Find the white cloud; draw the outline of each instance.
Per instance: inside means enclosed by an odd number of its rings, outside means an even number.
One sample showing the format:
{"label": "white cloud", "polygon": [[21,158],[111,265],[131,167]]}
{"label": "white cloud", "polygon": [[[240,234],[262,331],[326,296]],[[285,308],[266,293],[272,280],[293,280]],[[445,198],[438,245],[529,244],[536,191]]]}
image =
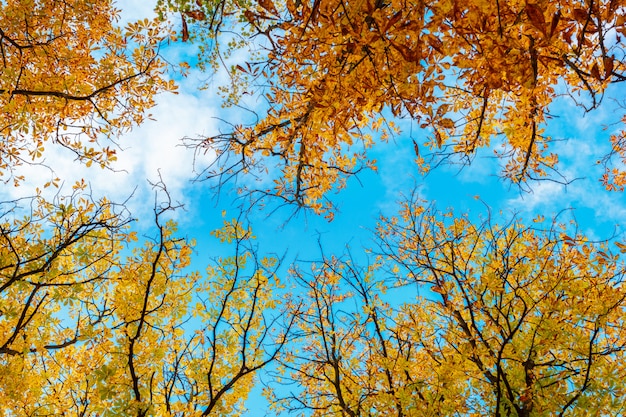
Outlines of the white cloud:
{"label": "white cloud", "polygon": [[[106,197],[115,202],[125,201],[130,195],[135,194],[129,202],[129,208],[135,217],[142,217],[151,210],[154,197],[154,192],[149,182],[157,182],[160,175],[175,201],[187,203],[190,197],[190,182],[194,177],[194,163],[200,168],[210,163],[214,157],[213,153],[195,155],[194,150],[182,146],[181,138],[186,137],[206,137],[216,133],[214,116],[217,112],[211,100],[198,97],[184,80],[179,94],[162,93],[157,98],[157,106],[150,111],[152,118],[119,139],[118,143],[122,149],[117,151],[118,159],[112,165],[112,170],[104,169],[94,166],[88,168],[76,161],[74,153],[48,142],[44,155],[44,163],[51,168],[64,185],[62,192],[69,192],[72,184],[83,178],[89,183],[95,198]],[[7,184],[0,192],[1,199],[11,199],[33,195],[36,188],[42,188],[44,183],[50,179],[50,170],[42,166],[25,165],[17,168],[16,175],[23,175],[26,180],[21,186],[17,187]],[[43,190],[44,195],[50,197],[58,191],[53,187]]]}
{"label": "white cloud", "polygon": [[153,18],[155,14],[154,10],[156,5],[156,1],[150,0],[122,0],[114,2],[114,7],[120,10],[120,19],[119,24],[124,25],[129,22],[134,22],[146,18]]}
{"label": "white cloud", "polygon": [[[587,113],[568,99],[559,99],[551,107],[551,113],[559,116],[549,121],[547,131],[554,139],[550,151],[559,155],[558,171],[568,181],[573,181],[566,186],[555,182],[545,181],[531,183],[531,191],[507,200],[506,204],[509,208],[531,215],[540,213],[548,217],[555,215],[564,208],[574,208],[574,216],[581,220],[588,220],[592,223],[621,223],[626,216],[626,196],[622,193],[607,192],[599,181],[603,172],[603,167],[596,163],[612,150],[609,139],[611,124],[617,121],[621,114],[615,103],[605,100],[600,108]],[[611,95],[616,96],[615,90]]]}
{"label": "white cloud", "polygon": [[[218,125],[215,116],[220,112],[219,105],[221,101],[210,91],[197,89],[206,74],[193,70],[186,78],[176,79],[179,86],[178,94],[163,93],[156,96],[156,106],[146,112],[151,114],[151,118],[118,139],[117,160],[111,165],[111,169],[101,169],[95,165],[89,168],[76,161],[75,154],[49,141],[43,154],[43,165],[22,165],[15,170],[14,176],[24,175],[25,180],[18,188],[9,183],[0,188],[0,200],[10,200],[34,195],[37,188],[42,189],[44,183],[57,176],[62,184],[61,195],[71,193],[71,185],[83,178],[89,184],[94,198],[106,197],[113,202],[124,202],[132,195],[127,205],[134,217],[140,218],[151,215],[155,195],[150,182],[157,182],[161,178],[166,185],[174,201],[187,204],[196,197],[191,194],[199,188],[190,184],[195,177],[194,168],[202,169],[212,162],[215,156],[213,152],[196,154],[193,149],[184,147],[181,139],[185,137],[207,137],[216,134]],[[115,6],[121,10],[118,25],[122,26],[131,21],[155,17],[154,8],[157,1],[133,0],[118,1]],[[197,49],[194,45],[177,44],[174,49],[164,45],[161,52],[169,62],[175,64],[180,61],[195,56]],[[44,196],[50,198],[59,192],[54,186],[41,190]]]}
{"label": "white cloud", "polygon": [[571,139],[555,146],[555,150],[563,161],[559,170],[564,177],[574,181],[566,185],[552,181],[535,182],[531,184],[531,191],[508,200],[505,205],[511,209],[532,216],[540,213],[548,217],[552,217],[564,209],[571,208],[575,209],[574,215],[582,220],[576,213],[590,213],[593,218],[589,219],[594,223],[621,223],[626,216],[626,197],[623,193],[606,191],[599,180],[602,171],[600,167],[595,164],[597,158],[595,154],[599,151],[593,146],[596,140],[592,134],[593,141],[588,139]]}
{"label": "white cloud", "polygon": [[510,209],[522,213],[531,214],[539,212],[552,211],[552,210],[562,208],[563,201],[571,199],[566,197],[566,188],[561,184],[551,181],[547,181],[532,184],[530,192],[520,191],[520,195],[515,198],[508,200],[505,206]]}

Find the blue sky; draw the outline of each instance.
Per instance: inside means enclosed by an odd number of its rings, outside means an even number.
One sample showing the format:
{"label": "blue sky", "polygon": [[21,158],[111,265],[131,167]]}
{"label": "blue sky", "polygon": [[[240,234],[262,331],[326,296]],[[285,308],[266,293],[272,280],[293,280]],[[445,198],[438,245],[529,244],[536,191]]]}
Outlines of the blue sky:
{"label": "blue sky", "polygon": [[[615,125],[604,131],[604,126],[620,117],[614,104],[607,99],[600,110],[587,115],[563,100],[555,103],[551,112],[559,116],[552,121],[546,132],[554,137],[568,140],[553,144],[562,161],[559,169],[570,179],[580,178],[567,186],[547,181],[531,184],[531,191],[526,192],[499,178],[499,163],[489,148],[481,150],[471,166],[459,170],[459,166],[441,166],[423,178],[415,165],[412,138],[406,133],[374,148],[369,155],[379,161],[378,172],[367,172],[349,180],[346,189],[329,196],[338,207],[334,222],[330,222],[310,212],[301,212],[286,222],[293,209],[284,206],[271,214],[272,203],[264,210],[252,209],[249,216],[262,253],[287,253],[286,261],[319,257],[318,238],[328,252],[342,252],[347,244],[355,251],[372,245],[371,238],[379,215],[395,215],[398,201],[411,193],[414,186],[424,199],[435,203],[439,210],[452,208],[459,214],[469,212],[471,216],[486,215],[485,204],[495,213],[502,211],[505,217],[518,213],[529,220],[540,214],[549,219],[564,209],[571,209],[566,216],[575,216],[584,232],[593,237],[604,238],[611,236],[626,214],[626,194],[605,192],[599,180],[603,169],[594,163],[610,150],[608,136]],[[181,145],[180,138],[210,136],[219,132],[217,117],[236,121],[241,115],[234,109],[222,109],[220,99],[213,90],[197,90],[208,76],[193,69],[187,78],[179,79],[180,87],[178,95],[164,94],[158,98],[158,105],[151,111],[153,119],[120,140],[121,150],[114,171],[77,166],[71,154],[52,147],[46,151],[47,162],[65,183],[68,190],[76,179],[87,178],[96,196],[105,195],[114,201],[122,201],[133,195],[127,205],[137,219],[136,228],[148,232],[155,193],[148,182],[155,182],[160,174],[175,200],[186,207],[172,215],[179,223],[181,234],[197,240],[194,268],[203,270],[209,258],[227,254],[208,233],[222,224],[222,212],[226,209],[228,219],[238,215],[236,195],[230,184],[225,187],[218,199],[210,182],[194,183],[194,163],[200,169],[212,160],[213,154],[197,155]],[[5,199],[32,194],[47,173],[42,168],[26,166],[21,169],[27,180],[19,189],[6,184],[0,191]],[[123,21],[150,13],[151,2],[134,1],[120,4],[124,9]],[[192,57],[194,50],[165,50],[172,60]],[[217,73],[213,81],[216,86],[226,81],[224,74]],[[612,94],[618,98],[625,95],[617,89]]]}

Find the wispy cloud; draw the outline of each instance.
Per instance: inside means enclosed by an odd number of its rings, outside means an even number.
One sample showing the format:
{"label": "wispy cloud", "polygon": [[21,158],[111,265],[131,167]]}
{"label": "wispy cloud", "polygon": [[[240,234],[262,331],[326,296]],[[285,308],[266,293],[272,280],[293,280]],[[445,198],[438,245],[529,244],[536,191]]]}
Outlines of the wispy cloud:
{"label": "wispy cloud", "polygon": [[599,181],[604,168],[596,162],[610,151],[609,134],[604,128],[615,119],[615,108],[608,105],[590,113],[583,113],[581,109],[560,100],[557,108],[560,118],[553,121],[548,132],[556,141],[551,150],[559,155],[559,173],[571,183],[565,185],[549,181],[532,183],[531,191],[507,200],[506,205],[510,208],[531,215],[541,213],[547,217],[555,215],[563,209],[568,208],[574,209],[574,216],[586,223],[594,224],[599,227],[620,224],[626,216],[626,196],[622,193],[607,192]]}
{"label": "wispy cloud", "polygon": [[[26,164],[16,168],[14,175],[24,176],[25,180],[18,188],[9,183],[0,188],[0,200],[10,200],[34,195],[38,188],[45,197],[51,198],[60,191],[52,186],[44,189],[43,185],[53,177],[58,177],[62,188],[60,194],[69,193],[73,184],[82,179],[88,183],[94,198],[106,197],[113,202],[128,201],[128,207],[135,218],[141,218],[152,209],[155,194],[151,183],[163,180],[174,201],[186,204],[196,197],[197,188],[189,185],[194,176],[194,167],[202,168],[211,163],[215,156],[212,152],[198,154],[183,145],[181,139],[185,137],[207,137],[217,133],[217,121],[215,117],[220,111],[219,102],[210,91],[199,91],[198,86],[207,75],[193,69],[186,78],[173,73],[179,86],[178,94],[162,93],[156,97],[156,106],[146,112],[152,116],[143,123],[118,139],[117,160],[111,164],[111,169],[101,169],[96,166],[87,167],[77,161],[74,153],[48,142],[43,155],[43,165]],[[154,9],[156,1],[130,0],[116,5],[121,11],[117,24],[122,26],[129,22],[155,16]],[[164,45],[161,52],[170,63],[174,64],[185,58],[193,57],[196,52],[194,45],[176,45],[175,49]]]}
{"label": "wispy cloud", "polygon": [[[146,199],[152,200],[154,193],[150,184],[162,180],[167,186],[173,199],[185,204],[189,198],[189,181],[194,178],[193,169],[194,163],[200,166],[206,166],[215,157],[213,153],[195,155],[193,150],[182,146],[181,139],[186,136],[208,136],[216,132],[214,115],[218,112],[211,100],[202,100],[183,80],[179,94],[164,93],[157,97],[157,105],[151,110],[152,118],[119,139],[118,160],[111,164],[111,169],[101,169],[97,166],[87,167],[77,162],[74,154],[62,148],[49,143],[43,155],[45,166],[29,165],[19,166],[15,174],[24,176],[26,180],[19,188],[8,184],[1,189],[0,194],[3,199],[11,199],[33,195],[36,188],[43,188],[43,184],[50,179],[50,169],[54,170],[54,175],[59,178],[68,192],[71,185],[82,178],[89,183],[94,197],[99,198],[105,196],[115,202],[125,201],[130,195],[135,195],[129,202],[129,207],[134,216],[140,216],[152,208],[151,204],[146,205]],[[43,190],[43,194],[50,197],[58,191],[53,186]]]}
{"label": "wispy cloud", "polygon": [[129,22],[131,22],[146,18],[152,18],[156,16],[155,11],[156,1],[150,0],[120,0],[114,3],[115,7],[120,10],[120,19],[119,23],[123,25]]}

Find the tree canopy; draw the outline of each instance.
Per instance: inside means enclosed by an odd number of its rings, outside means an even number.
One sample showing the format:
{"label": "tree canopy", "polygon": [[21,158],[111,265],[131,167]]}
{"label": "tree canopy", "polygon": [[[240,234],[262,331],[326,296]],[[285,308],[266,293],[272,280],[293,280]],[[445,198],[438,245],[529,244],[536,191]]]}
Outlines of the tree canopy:
{"label": "tree canopy", "polygon": [[[230,177],[244,182],[242,193],[310,209],[331,219],[334,213],[330,193],[364,168],[377,168],[368,151],[393,137],[408,143],[419,171],[426,172],[446,159],[471,164],[482,147],[502,160],[502,176],[514,184],[532,188],[534,179],[547,179],[559,167],[549,124],[558,100],[569,100],[591,112],[617,96],[612,85],[626,80],[623,43],[626,5],[616,1],[439,1],[163,0],[156,3],[157,17],[118,25],[118,12],[111,1],[45,0],[0,3],[0,134],[0,172],[9,188],[35,183],[32,197],[0,200],[0,405],[9,416],[236,416],[245,414],[262,391],[272,413],[309,416],[536,416],[621,415],[626,394],[626,303],[623,235],[604,237],[562,213],[528,215],[486,209],[472,213],[438,208],[413,188],[371,227],[369,247],[355,247],[347,234],[345,251],[328,250],[322,236],[314,243],[300,229],[297,243],[317,247],[313,258],[282,252],[282,236],[267,222],[254,223],[256,206],[245,206],[232,217],[232,206],[224,208],[207,257],[197,250],[193,234],[203,239],[200,223],[185,231],[170,217],[181,208],[164,182],[153,182],[150,226],[138,228],[127,205],[94,195],[86,179],[67,188],[43,153],[49,143],[72,151],[78,163],[109,168],[126,133],[144,122],[159,92],[174,91],[181,76],[161,50],[182,51],[192,41],[201,52],[193,67],[207,72],[226,65],[231,84],[220,87],[226,108],[246,107],[244,96],[265,97],[250,125],[241,120],[222,133],[199,138],[196,151],[215,150],[217,158],[202,174],[224,187]],[[622,190],[626,182],[623,121],[609,133],[602,182],[608,190]],[[25,178],[17,172],[22,164],[50,164],[52,178]],[[260,187],[244,180],[251,174],[264,174]],[[408,124],[423,134],[422,140],[403,130]],[[41,192],[53,185],[57,195]]]}
{"label": "tree canopy", "polygon": [[[0,172],[6,181],[11,179],[14,167],[26,163],[41,163],[46,141],[64,147],[75,153],[78,160],[89,165],[95,162],[103,167],[115,160],[116,141],[120,134],[128,132],[132,126],[140,124],[146,116],[146,110],[154,105],[154,96],[157,92],[174,89],[174,84],[163,77],[164,62],[158,57],[160,43],[167,34],[158,22],[146,20],[130,24],[124,28],[114,25],[119,12],[110,1],[58,0],[4,2],[0,8],[0,17],[3,23],[0,32],[0,133],[3,139],[0,149]],[[18,182],[24,178],[13,178]]]}
{"label": "tree canopy", "polygon": [[176,235],[176,225],[161,218],[171,207],[166,204],[155,208],[156,235],[127,255],[123,255],[124,245],[137,240],[123,214],[115,212],[116,206],[106,201],[93,202],[79,189],[75,194],[50,203],[37,199],[27,202],[33,206],[33,213],[20,221],[8,221],[9,209],[1,222],[0,277],[2,303],[0,309],[0,401],[5,411],[17,415],[165,415],[238,415],[251,388],[254,373],[273,362],[289,338],[292,319],[285,315],[279,298],[280,282],[274,275],[279,261],[274,257],[260,257],[251,245],[252,233],[236,221],[225,223],[223,228],[215,233],[222,243],[233,245],[234,255],[211,261],[205,276],[195,273],[183,273],[192,252],[190,243]]}
{"label": "tree canopy", "polygon": [[[622,319],[626,300],[623,289],[624,265],[604,242],[592,242],[577,231],[575,225],[545,224],[524,225],[516,217],[498,226],[491,218],[479,224],[424,206],[422,201],[405,201],[398,216],[381,220],[377,233],[378,259],[369,265],[360,265],[349,254],[343,257],[327,256],[309,268],[295,269],[294,276],[306,292],[302,295],[308,307],[297,324],[307,337],[307,346],[291,351],[282,365],[294,387],[293,394],[276,398],[278,408],[313,416],[334,415],[359,416],[389,415],[400,416],[470,415],[474,416],[617,415],[622,408],[625,345],[621,335],[624,330]],[[405,293],[411,288],[403,303],[398,303],[398,288]]]}
{"label": "tree canopy", "polygon": [[[260,46],[247,62],[230,67],[233,85],[227,98],[234,105],[244,93],[259,93],[268,103],[253,125],[236,124],[230,132],[207,138],[203,145],[222,150],[222,157],[208,176],[229,176],[234,172],[276,167],[280,172],[272,189],[259,190],[325,213],[330,208],[325,196],[331,190],[345,186],[345,179],[365,167],[375,167],[375,161],[367,158],[367,149],[400,131],[393,119],[411,119],[416,130],[425,129],[424,138],[414,138],[416,162],[424,172],[444,157],[469,162],[481,148],[489,148],[502,162],[502,176],[517,184],[545,177],[558,167],[558,155],[552,149],[553,140],[547,133],[555,100],[561,96],[591,112],[608,99],[622,100],[620,95],[611,95],[610,85],[626,81],[623,38],[626,20],[622,3],[614,0],[520,1],[406,1],[402,0],[324,1],[179,1],[166,2],[181,13],[185,37],[195,34],[204,47],[200,61],[220,66],[233,48],[252,43]],[[601,179],[609,190],[623,189],[625,176],[621,163],[625,156],[623,127],[613,133],[603,161],[607,169]],[[225,46],[219,41],[233,31],[239,35]]]}

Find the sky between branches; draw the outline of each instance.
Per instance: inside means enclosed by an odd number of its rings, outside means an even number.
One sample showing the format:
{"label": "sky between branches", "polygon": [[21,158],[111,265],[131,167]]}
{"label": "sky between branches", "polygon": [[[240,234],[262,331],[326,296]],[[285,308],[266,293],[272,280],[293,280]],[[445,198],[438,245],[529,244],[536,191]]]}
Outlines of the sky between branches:
{"label": "sky between branches", "polygon": [[[378,173],[364,172],[358,178],[349,180],[347,189],[330,196],[340,209],[331,223],[311,213],[301,213],[286,223],[292,209],[287,207],[273,214],[271,205],[264,210],[255,210],[250,214],[259,221],[255,227],[259,236],[282,233],[281,243],[292,252],[309,252],[318,235],[341,246],[353,239],[366,239],[368,229],[372,229],[379,213],[393,214],[396,209],[395,203],[415,187],[423,198],[436,204],[439,209],[454,208],[456,212],[470,212],[486,215],[486,206],[492,211],[517,212],[530,219],[540,215],[550,218],[565,210],[577,219],[590,236],[609,237],[626,214],[626,198],[623,193],[609,193],[600,185],[601,166],[592,164],[608,152],[607,137],[617,126],[606,126],[620,109],[608,101],[593,113],[584,114],[581,109],[557,100],[552,112],[562,116],[552,120],[547,133],[564,141],[555,143],[555,150],[561,157],[560,171],[570,183],[565,185],[550,181],[532,183],[530,191],[524,191],[498,179],[499,168],[492,149],[481,150],[470,167],[443,165],[425,177],[420,175],[415,165],[411,139],[427,134],[409,121],[399,121],[403,133],[369,152],[378,162]],[[225,73],[209,74],[200,72],[192,66],[189,76],[171,75],[179,85],[178,94],[161,94],[157,99],[157,106],[150,111],[152,118],[119,140],[118,159],[111,170],[85,167],[76,163],[72,154],[59,147],[47,147],[44,160],[67,187],[82,177],[89,183],[96,197],[105,196],[116,202],[126,201],[134,217],[141,219],[149,215],[153,204],[154,192],[151,184],[162,178],[174,200],[186,207],[175,215],[185,233],[201,240],[212,228],[217,227],[223,210],[230,210],[235,215],[234,207],[241,203],[235,194],[233,184],[227,184],[218,198],[212,183],[192,181],[200,170],[213,160],[213,153],[197,153],[183,146],[182,137],[207,137],[219,133],[220,120],[235,121],[242,117],[241,110],[220,108],[221,100],[215,90],[226,82]],[[18,189],[7,183],[1,191],[5,200],[31,195],[49,173],[46,168],[27,165],[19,168],[27,180]],[[135,0],[117,4],[121,11],[119,24],[154,15],[154,3]],[[184,60],[193,64],[197,52],[193,46],[178,43],[163,48],[162,53],[172,64]],[[258,182],[265,179],[239,178],[238,181]],[[43,192],[51,195],[59,191],[51,187]],[[198,88],[208,81],[210,88],[203,90]]]}
{"label": "sky between branches", "polygon": [[[552,120],[547,133],[564,141],[554,144],[561,159],[560,171],[571,183],[565,185],[549,181],[532,183],[529,192],[499,180],[500,169],[491,149],[481,149],[471,166],[462,169],[457,165],[441,166],[424,178],[418,173],[411,139],[427,134],[408,121],[400,121],[403,134],[371,150],[370,156],[378,160],[378,173],[369,171],[349,180],[346,189],[330,196],[339,208],[332,223],[312,213],[299,213],[287,220],[293,212],[291,207],[253,208],[249,213],[261,252],[287,253],[287,262],[296,258],[311,259],[319,254],[319,242],[329,252],[341,252],[347,244],[355,251],[370,245],[369,238],[380,214],[393,215],[397,209],[396,202],[416,189],[420,196],[442,210],[453,208],[457,214],[469,211],[471,216],[486,216],[488,207],[494,214],[502,210],[507,218],[517,212],[529,220],[540,215],[551,218],[561,213],[561,220],[576,218],[589,237],[606,238],[615,233],[622,234],[619,224],[626,216],[626,196],[622,193],[608,193],[598,180],[603,168],[593,163],[607,153],[609,144],[607,137],[616,126],[606,126],[619,109],[609,102],[593,113],[585,115],[581,110],[557,100],[553,113],[562,115]],[[48,147],[45,152],[45,163],[54,170],[67,191],[77,179],[84,178],[90,184],[95,197],[106,196],[114,202],[126,201],[140,231],[150,226],[155,193],[151,184],[162,179],[174,200],[185,206],[173,215],[179,223],[181,233],[198,241],[193,267],[203,270],[207,258],[221,253],[218,243],[209,238],[209,232],[221,225],[223,210],[230,217],[236,217],[238,201],[232,184],[227,184],[218,197],[211,182],[193,182],[197,172],[213,160],[213,153],[198,154],[182,145],[181,138],[216,135],[220,126],[219,119],[237,121],[242,115],[238,109],[222,109],[215,89],[225,83],[225,74],[208,75],[192,68],[187,78],[172,75],[179,84],[178,94],[160,94],[151,119],[119,140],[118,161],[112,165],[113,170],[85,167],[75,162],[73,154],[59,147]],[[3,201],[31,195],[50,173],[46,168],[26,165],[18,168],[27,180],[18,189],[7,183],[0,190]],[[121,23],[153,15],[153,2],[134,0],[117,4],[122,10]],[[170,62],[185,60],[193,62],[196,51],[192,46],[175,44],[161,51]],[[206,83],[209,78],[212,88],[200,90],[199,86]],[[51,195],[59,191],[51,187],[42,192]],[[251,182],[265,179],[239,178]]]}

